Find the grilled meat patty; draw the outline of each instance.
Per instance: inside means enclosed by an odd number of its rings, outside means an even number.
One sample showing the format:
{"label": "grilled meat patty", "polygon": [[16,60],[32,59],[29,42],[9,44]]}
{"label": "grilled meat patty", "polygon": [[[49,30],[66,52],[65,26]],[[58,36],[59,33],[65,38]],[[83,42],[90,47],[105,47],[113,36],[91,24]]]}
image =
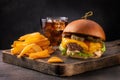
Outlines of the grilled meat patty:
{"label": "grilled meat patty", "polygon": [[79,51],[83,50],[83,48],[77,44],[75,43],[71,43],[67,44],[67,46],[68,50],[73,51],[78,50]]}

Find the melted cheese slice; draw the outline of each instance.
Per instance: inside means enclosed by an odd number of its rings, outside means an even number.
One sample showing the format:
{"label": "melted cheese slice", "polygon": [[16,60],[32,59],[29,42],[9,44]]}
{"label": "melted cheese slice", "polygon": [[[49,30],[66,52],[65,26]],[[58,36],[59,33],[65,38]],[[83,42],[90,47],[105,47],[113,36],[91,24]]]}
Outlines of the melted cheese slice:
{"label": "melted cheese slice", "polygon": [[101,43],[97,42],[96,43],[94,42],[90,42],[89,49],[89,53],[93,53],[97,51],[100,51],[102,47]]}
{"label": "melted cheese slice", "polygon": [[66,48],[66,45],[69,43],[76,43],[81,46],[86,53],[91,53],[89,54],[96,52],[96,51],[100,51],[102,47],[101,43],[97,42],[90,42],[88,46],[85,42],[74,40],[75,39],[62,38],[62,44],[61,42],[62,46],[62,47]]}

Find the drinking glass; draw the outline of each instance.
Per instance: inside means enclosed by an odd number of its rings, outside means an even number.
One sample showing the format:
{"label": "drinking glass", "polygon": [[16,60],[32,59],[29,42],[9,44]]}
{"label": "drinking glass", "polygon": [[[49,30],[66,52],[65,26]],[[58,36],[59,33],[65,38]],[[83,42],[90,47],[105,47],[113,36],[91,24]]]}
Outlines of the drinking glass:
{"label": "drinking glass", "polygon": [[62,33],[64,29],[68,23],[68,17],[46,17],[46,19],[41,19],[42,25],[42,30],[44,35],[49,39],[52,46],[59,46],[60,42],[61,44],[62,37]]}

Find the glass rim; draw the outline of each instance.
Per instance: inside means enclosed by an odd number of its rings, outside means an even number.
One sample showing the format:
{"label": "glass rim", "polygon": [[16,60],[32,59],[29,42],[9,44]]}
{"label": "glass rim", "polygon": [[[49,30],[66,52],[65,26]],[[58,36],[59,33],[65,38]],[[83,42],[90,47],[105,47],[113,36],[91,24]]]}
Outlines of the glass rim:
{"label": "glass rim", "polygon": [[49,18],[54,19],[68,19],[68,17],[64,16],[59,16],[51,17],[53,16],[49,17],[46,17],[46,19],[51,19]]}

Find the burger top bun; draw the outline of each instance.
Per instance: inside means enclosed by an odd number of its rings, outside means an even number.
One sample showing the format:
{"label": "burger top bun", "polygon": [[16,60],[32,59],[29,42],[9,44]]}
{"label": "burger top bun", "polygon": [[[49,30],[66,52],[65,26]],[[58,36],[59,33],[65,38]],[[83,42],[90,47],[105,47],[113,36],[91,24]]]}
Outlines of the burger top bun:
{"label": "burger top bun", "polygon": [[101,26],[97,23],[91,20],[85,19],[81,19],[73,21],[67,25],[63,32],[63,34],[67,32],[68,33],[77,33],[81,34],[88,35],[100,38],[100,39],[105,40],[106,39],[105,34]]}

